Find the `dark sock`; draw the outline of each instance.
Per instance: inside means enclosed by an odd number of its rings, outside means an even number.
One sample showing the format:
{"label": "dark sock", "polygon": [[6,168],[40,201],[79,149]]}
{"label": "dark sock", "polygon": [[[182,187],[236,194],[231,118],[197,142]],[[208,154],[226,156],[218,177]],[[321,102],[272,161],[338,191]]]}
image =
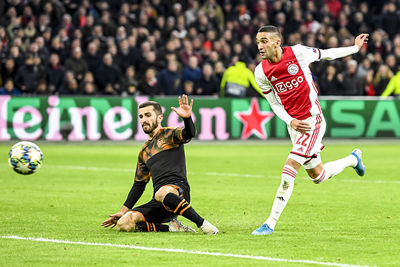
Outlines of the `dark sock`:
{"label": "dark sock", "polygon": [[136,223],[136,228],[141,232],[168,232],[169,230],[169,226],[164,224],[147,222],[138,222],[140,223]]}
{"label": "dark sock", "polygon": [[172,193],[168,193],[165,197],[163,203],[165,206],[169,208],[172,212],[176,214],[181,215],[186,218],[193,222],[199,227],[203,224],[204,220],[191,206],[185,199],[177,195]]}

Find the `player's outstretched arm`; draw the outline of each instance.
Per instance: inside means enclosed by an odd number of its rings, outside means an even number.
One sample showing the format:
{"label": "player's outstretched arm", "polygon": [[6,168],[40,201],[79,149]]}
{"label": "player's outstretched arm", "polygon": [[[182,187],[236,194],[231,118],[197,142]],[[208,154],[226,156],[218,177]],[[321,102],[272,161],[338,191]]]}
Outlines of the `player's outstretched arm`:
{"label": "player's outstretched arm", "polygon": [[177,113],[177,115],[181,117],[182,118],[189,118],[191,117],[193,102],[193,98],[190,102],[190,104],[189,104],[187,95],[184,95],[183,93],[182,97],[179,97],[179,108],[171,107],[171,109]]}
{"label": "player's outstretched arm", "polygon": [[356,53],[360,50],[364,43],[367,43],[369,34],[364,33],[359,35],[355,38],[355,44],[352,46],[335,48],[325,49],[321,49],[319,50],[321,54],[320,57],[321,60],[331,60],[348,56]]}

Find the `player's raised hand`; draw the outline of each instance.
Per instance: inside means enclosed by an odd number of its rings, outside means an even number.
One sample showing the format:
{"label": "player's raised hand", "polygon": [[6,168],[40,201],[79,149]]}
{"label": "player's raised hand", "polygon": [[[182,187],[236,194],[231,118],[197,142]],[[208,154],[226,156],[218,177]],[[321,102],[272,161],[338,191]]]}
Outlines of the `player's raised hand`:
{"label": "player's raised hand", "polygon": [[310,124],[307,123],[300,120],[294,119],[290,122],[292,128],[299,132],[304,133],[311,130],[311,128]]}
{"label": "player's raised hand", "polygon": [[355,45],[357,45],[360,50],[363,45],[363,44],[368,42],[368,40],[369,34],[363,33],[359,35],[355,38]]}
{"label": "player's raised hand", "polygon": [[177,113],[177,115],[181,117],[182,118],[189,118],[191,115],[193,103],[193,98],[190,102],[190,104],[189,104],[187,95],[184,95],[183,93],[182,97],[179,97],[179,108],[171,107],[171,109]]}

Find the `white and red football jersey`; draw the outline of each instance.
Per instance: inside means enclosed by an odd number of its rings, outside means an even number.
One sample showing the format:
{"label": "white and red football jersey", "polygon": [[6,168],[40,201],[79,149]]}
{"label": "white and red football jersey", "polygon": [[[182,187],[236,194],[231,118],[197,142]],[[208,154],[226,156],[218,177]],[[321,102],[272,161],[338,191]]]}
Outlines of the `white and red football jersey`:
{"label": "white and red football jersey", "polygon": [[303,120],[312,116],[322,113],[318,97],[318,91],[313,81],[311,71],[309,67],[310,63],[321,60],[321,53],[320,49],[307,47],[299,44],[294,46],[287,47],[283,47],[283,52],[281,60],[275,63],[271,63],[267,60],[263,60],[255,69],[255,78],[260,88],[265,95],[273,92],[278,101],[290,116],[299,120]]}

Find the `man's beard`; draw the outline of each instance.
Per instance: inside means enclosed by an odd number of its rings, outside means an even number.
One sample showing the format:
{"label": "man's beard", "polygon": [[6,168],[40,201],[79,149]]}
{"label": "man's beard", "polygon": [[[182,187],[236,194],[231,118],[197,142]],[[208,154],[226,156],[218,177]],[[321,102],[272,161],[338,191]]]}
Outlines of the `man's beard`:
{"label": "man's beard", "polygon": [[157,127],[158,126],[157,122],[153,122],[155,123],[151,124],[149,128],[147,129],[149,130],[145,130],[144,127],[145,126],[149,126],[148,124],[144,125],[142,124],[143,131],[147,134],[149,134],[154,131]]}

